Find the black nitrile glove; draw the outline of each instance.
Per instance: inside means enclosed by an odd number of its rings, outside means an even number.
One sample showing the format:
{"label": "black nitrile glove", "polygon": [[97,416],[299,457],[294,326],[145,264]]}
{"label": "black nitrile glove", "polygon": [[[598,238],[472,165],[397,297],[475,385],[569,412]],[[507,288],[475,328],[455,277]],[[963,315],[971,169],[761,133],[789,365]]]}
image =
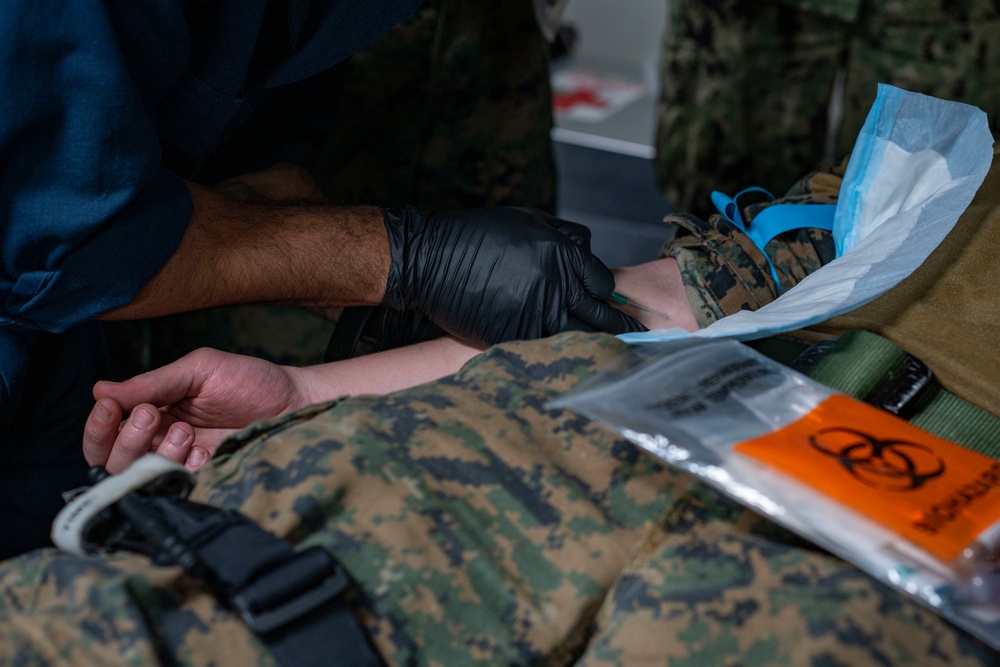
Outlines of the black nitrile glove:
{"label": "black nitrile glove", "polygon": [[423,314],[447,332],[475,344],[488,345],[510,340],[534,339],[573,329],[618,333],[646,330],[639,322],[606,303],[614,288],[613,273],[589,251],[590,231],[584,226],[557,219],[538,210],[507,207],[421,213],[409,207],[384,211],[392,261],[383,302],[396,310],[413,309]]}

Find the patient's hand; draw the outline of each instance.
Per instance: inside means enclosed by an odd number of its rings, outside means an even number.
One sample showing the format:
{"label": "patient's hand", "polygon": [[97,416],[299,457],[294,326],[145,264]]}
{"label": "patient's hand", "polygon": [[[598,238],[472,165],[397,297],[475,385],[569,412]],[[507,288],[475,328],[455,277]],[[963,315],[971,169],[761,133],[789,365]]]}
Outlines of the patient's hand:
{"label": "patient's hand", "polygon": [[195,470],[203,464],[226,436],[256,421],[271,418],[306,405],[349,394],[366,393],[382,394],[430,381],[454,372],[480,351],[475,346],[447,337],[351,359],[306,367],[279,366],[260,359],[202,348],[168,365],[120,383],[98,382],[93,389],[96,402],[85,427],[83,447],[86,460],[92,465],[103,465],[109,472],[117,473],[151,450]]}
{"label": "patient's hand", "polygon": [[[253,422],[275,416],[312,402],[298,374],[298,369],[280,366],[258,359],[205,348],[191,353],[171,364],[119,383],[99,382],[94,387],[95,405],[86,423],[83,446],[85,458],[92,465],[103,465],[111,473],[121,472],[135,460],[152,451],[195,470],[203,464],[226,436]],[[123,421],[123,413],[132,413]]]}

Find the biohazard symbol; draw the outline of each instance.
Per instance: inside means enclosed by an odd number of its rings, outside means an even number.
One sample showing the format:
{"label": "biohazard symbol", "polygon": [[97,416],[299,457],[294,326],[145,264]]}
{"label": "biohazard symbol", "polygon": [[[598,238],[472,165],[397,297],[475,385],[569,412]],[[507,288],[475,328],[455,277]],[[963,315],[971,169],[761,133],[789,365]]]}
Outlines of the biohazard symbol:
{"label": "biohazard symbol", "polygon": [[889,491],[909,491],[921,487],[928,481],[943,474],[945,470],[945,462],[928,446],[902,440],[883,440],[859,431],[843,428],[822,429],[810,437],[810,443],[818,451],[839,461],[851,475],[868,486]]}

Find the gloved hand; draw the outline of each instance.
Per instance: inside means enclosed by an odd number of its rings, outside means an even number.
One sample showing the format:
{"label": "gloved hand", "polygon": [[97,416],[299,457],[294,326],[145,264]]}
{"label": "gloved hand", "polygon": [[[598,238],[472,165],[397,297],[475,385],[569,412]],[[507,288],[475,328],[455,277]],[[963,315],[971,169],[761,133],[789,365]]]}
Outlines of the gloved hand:
{"label": "gloved hand", "polygon": [[606,331],[614,334],[645,330],[639,322],[606,303],[614,288],[613,273],[589,251],[590,233],[585,226],[557,219],[538,210],[506,207],[423,213],[409,207],[384,211],[392,259],[384,302],[396,310],[412,309],[422,313],[447,332],[475,344],[489,345],[504,341],[545,337],[569,329]]}

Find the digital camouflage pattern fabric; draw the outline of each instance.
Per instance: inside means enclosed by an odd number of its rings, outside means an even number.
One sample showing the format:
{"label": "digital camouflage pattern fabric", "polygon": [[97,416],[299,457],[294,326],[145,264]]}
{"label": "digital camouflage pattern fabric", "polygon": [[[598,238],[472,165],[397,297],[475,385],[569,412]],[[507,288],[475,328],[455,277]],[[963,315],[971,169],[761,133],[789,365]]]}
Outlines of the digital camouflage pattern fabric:
{"label": "digital camouflage pattern fabric", "polygon": [[[626,345],[604,334],[567,333],[550,339],[497,346],[444,380],[384,397],[358,397],[319,405],[243,430],[200,473],[193,500],[238,509],[301,548],[320,544],[335,554],[357,582],[356,609],[380,654],[392,665],[635,665],[640,658],[653,664],[714,665],[993,665],[998,656],[918,605],[696,484],[602,427],[568,411],[545,409],[546,403],[625,351]],[[136,555],[77,558],[46,549],[0,564],[0,663],[23,665],[272,664],[259,642],[195,580]]]}
{"label": "digital camouflage pattern fabric", "polygon": [[392,206],[412,205],[422,208],[463,208],[499,205],[531,206],[552,212],[555,204],[555,167],[549,132],[553,126],[547,42],[538,24],[533,0],[502,3],[484,3],[471,0],[431,0],[414,16],[353,57],[343,83],[342,100],[335,131],[312,149],[311,170],[334,203]]}
{"label": "digital camouflage pattern fabric", "polygon": [[881,83],[978,106],[987,112],[995,136],[1000,132],[1000,89],[994,84],[1000,76],[1000,6],[990,0],[947,1],[941,0],[721,0],[715,2],[673,0],[661,60],[662,99],[657,136],[657,172],[666,197],[676,209],[706,216],[710,207],[709,193],[714,189],[732,193],[754,184],[776,191],[824,161],[851,150]]}
{"label": "digital camouflage pattern fabric", "polygon": [[638,664],[658,664],[676,667],[731,666],[735,667],[896,665],[993,665],[1000,656],[967,635],[954,629],[928,610],[913,605],[893,590],[704,486],[698,484],[672,505],[656,531],[640,546],[610,592],[598,617],[598,632],[577,665],[588,667],[625,667]]}
{"label": "digital camouflage pattern fabric", "polygon": [[[674,213],[667,216],[664,221],[677,227],[677,235],[661,249],[661,255],[676,258],[686,290],[700,328],[704,328],[718,319],[741,310],[755,310],[777,298],[779,291],[783,293],[835,257],[835,246],[831,232],[815,228],[800,228],[775,237],[764,248],[776,270],[781,285],[776,286],[763,253],[746,234],[719,213],[710,214],[705,221],[693,214]],[[784,196],[772,202],[751,203],[742,209],[742,218],[750,226],[758,214],[769,206],[787,204],[807,206],[814,204],[835,204],[847,164],[846,156],[835,164],[800,179]]]}

